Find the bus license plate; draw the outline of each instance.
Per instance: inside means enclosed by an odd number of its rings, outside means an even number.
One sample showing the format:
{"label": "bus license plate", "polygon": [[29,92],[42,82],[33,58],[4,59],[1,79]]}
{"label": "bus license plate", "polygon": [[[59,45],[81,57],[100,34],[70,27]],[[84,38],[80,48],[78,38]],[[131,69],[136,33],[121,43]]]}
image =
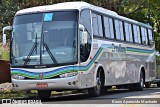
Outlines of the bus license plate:
{"label": "bus license plate", "polygon": [[44,88],[48,87],[48,84],[46,83],[38,83],[37,82],[36,87],[40,88]]}

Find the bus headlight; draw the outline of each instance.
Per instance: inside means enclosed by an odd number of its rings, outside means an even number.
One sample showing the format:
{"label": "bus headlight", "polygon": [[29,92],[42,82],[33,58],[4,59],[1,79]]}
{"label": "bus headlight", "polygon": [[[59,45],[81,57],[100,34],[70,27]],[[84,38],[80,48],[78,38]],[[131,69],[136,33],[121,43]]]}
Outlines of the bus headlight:
{"label": "bus headlight", "polygon": [[78,72],[72,72],[68,73],[62,74],[59,76],[62,78],[70,77],[74,76],[78,74]]}
{"label": "bus headlight", "polygon": [[12,75],[12,78],[22,80],[26,77],[23,76],[15,75]]}

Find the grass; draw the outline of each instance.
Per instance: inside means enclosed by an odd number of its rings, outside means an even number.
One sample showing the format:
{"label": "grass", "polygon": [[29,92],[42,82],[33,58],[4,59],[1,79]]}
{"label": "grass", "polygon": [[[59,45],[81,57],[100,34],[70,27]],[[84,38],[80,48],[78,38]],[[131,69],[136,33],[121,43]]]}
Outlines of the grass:
{"label": "grass", "polygon": [[0,99],[4,99],[8,98],[12,99],[13,98],[26,97],[28,97],[28,94],[24,91],[17,92],[15,91],[12,91],[8,92],[4,92],[2,93],[1,91],[0,95]]}
{"label": "grass", "polygon": [[9,43],[7,43],[7,44],[4,48],[1,42],[0,44],[0,60],[9,60],[10,53],[9,52]]}
{"label": "grass", "polygon": [[[26,98],[33,96],[38,96],[38,91],[36,90],[31,90],[28,94],[27,91],[17,91],[19,92],[11,90],[10,91],[0,92],[0,99],[5,99],[10,98],[8,99],[17,98],[23,98],[21,97]],[[52,93],[50,94],[55,95],[63,95],[72,94],[72,91],[66,91],[60,92],[52,91]]]}

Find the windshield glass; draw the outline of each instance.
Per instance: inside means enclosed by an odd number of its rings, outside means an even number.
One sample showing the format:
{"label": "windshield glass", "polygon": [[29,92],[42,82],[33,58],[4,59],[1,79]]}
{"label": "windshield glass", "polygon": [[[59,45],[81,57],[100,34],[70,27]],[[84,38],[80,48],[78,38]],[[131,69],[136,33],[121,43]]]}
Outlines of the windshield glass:
{"label": "windshield glass", "polygon": [[32,14],[17,16],[15,17],[13,26],[12,39],[11,61],[12,66],[16,66],[35,65],[41,65],[54,64],[52,65],[60,64],[73,63],[77,62],[77,31],[78,25],[77,11],[57,11],[55,12]]}

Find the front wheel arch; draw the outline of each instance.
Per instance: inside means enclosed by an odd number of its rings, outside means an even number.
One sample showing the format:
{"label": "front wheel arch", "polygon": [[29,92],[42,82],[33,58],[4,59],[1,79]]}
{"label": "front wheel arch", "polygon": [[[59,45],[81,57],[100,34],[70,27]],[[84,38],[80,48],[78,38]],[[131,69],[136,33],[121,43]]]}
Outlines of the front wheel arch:
{"label": "front wheel arch", "polygon": [[94,85],[95,83],[94,87],[88,89],[88,92],[90,96],[94,97],[98,96],[102,93],[102,89],[104,88],[105,81],[105,77],[103,68],[101,67],[99,67],[95,73],[95,81]]}

